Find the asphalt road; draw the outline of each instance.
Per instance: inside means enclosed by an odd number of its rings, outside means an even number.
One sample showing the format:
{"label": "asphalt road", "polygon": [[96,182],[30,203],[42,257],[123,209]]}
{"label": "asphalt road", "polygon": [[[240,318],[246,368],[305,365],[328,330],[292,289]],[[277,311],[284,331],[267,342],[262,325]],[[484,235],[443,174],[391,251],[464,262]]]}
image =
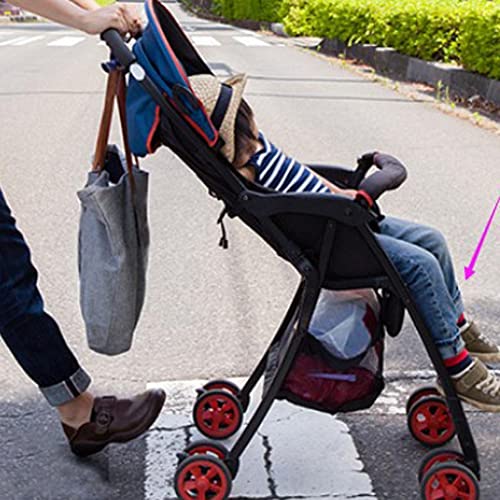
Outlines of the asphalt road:
{"label": "asphalt road", "polygon": [[[32,248],[46,302],[84,366],[91,372],[97,393],[129,394],[143,389],[148,382],[248,375],[271,337],[291,297],[297,278],[293,270],[238,221],[228,222],[230,249],[224,252],[218,248],[219,230],[215,223],[221,208],[183,164],[164,148],[142,163],[151,173],[151,213],[152,245],[147,302],[132,352],[111,360],[88,351],[78,305],[76,248],[79,207],[75,192],[83,186],[94,144],[103,96],[104,76],[98,65],[107,55],[96,39],[52,25],[0,26],[0,184]],[[381,204],[386,213],[438,226],[447,237],[461,278],[463,266],[468,263],[499,193],[500,140],[496,135],[358,75],[311,52],[284,44],[280,38],[261,36],[187,16],[175,5],[171,7],[190,35],[197,38],[202,54],[219,75],[246,72],[250,77],[246,96],[257,114],[259,125],[274,141],[301,160],[354,166],[358,154],[376,148],[398,156],[409,166],[410,178],[400,190],[386,195]],[[78,461],[70,456],[54,415],[4,347],[0,347],[0,426],[0,499],[143,499],[145,445],[143,439],[123,448],[113,448],[90,460]],[[403,416],[380,412],[368,412],[345,417],[379,498],[401,500],[417,498],[415,468],[424,451],[407,434]],[[477,275],[462,285],[468,309],[486,332],[500,343],[500,294],[499,290],[500,222],[498,216],[476,266]],[[498,499],[499,420],[496,416],[473,413],[470,417],[484,468],[482,499]],[[388,347],[387,368],[393,373],[430,368],[412,326],[406,321],[402,335]]]}

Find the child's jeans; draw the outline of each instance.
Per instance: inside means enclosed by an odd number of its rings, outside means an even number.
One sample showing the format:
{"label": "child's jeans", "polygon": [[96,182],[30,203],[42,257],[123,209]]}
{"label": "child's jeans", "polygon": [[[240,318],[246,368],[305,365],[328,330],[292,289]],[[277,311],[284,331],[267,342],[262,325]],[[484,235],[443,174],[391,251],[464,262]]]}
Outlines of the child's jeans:
{"label": "child's jeans", "polygon": [[432,228],[414,223],[390,217],[386,217],[380,224],[381,234],[377,234],[378,240],[408,286],[419,310],[422,315],[443,358],[447,359],[456,356],[465,346],[459,332],[457,321],[459,317],[464,311],[460,292],[456,282],[452,261],[445,239],[440,232]]}
{"label": "child's jeans", "polygon": [[37,287],[37,273],[31,262],[29,250],[21,234],[17,229],[13,217],[0,189],[0,333],[14,356],[24,370],[39,387],[50,404],[56,406],[68,402],[86,390],[90,383],[90,378],[80,366],[66,344],[56,323],[44,310],[43,302]]}

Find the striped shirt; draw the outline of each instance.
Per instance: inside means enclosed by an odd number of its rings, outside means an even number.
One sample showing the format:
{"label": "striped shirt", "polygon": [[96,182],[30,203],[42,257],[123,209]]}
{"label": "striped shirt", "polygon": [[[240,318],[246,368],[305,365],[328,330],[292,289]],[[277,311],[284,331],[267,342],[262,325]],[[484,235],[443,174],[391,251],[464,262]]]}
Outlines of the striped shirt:
{"label": "striped shirt", "polygon": [[255,153],[249,160],[249,164],[255,168],[256,172],[256,182],[268,188],[282,192],[299,192],[322,193],[330,193],[329,188],[307,167],[302,165],[294,159],[288,156],[265,138],[264,134],[260,131],[259,136],[259,140],[263,144],[263,148]]}

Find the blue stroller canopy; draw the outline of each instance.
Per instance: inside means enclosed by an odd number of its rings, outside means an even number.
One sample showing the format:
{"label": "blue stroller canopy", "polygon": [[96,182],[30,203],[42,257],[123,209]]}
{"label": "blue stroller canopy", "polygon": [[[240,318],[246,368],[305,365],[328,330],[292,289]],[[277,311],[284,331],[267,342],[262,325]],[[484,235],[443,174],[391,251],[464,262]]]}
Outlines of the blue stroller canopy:
{"label": "blue stroller canopy", "polygon": [[[193,129],[205,139],[209,146],[214,147],[219,139],[219,135],[199,99],[193,93],[188,78],[192,75],[211,72],[171,13],[157,0],[146,0],[145,5],[148,23],[141,37],[132,48],[138,62],[161,91],[171,102]],[[129,81],[127,99],[127,116],[131,151],[138,156],[143,157],[154,152],[160,145],[160,140],[155,136],[160,123],[160,109],[153,99],[131,75]]]}

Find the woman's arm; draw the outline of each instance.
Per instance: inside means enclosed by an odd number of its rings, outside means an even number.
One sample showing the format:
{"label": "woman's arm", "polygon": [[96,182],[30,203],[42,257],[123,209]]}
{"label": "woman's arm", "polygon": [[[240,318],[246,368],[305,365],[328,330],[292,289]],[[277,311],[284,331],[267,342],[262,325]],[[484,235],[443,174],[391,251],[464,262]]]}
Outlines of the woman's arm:
{"label": "woman's arm", "polygon": [[100,8],[100,7],[96,2],[95,0],[71,0],[72,2],[73,3],[88,11],[92,10],[96,10]]}
{"label": "woman's arm", "polygon": [[[90,34],[98,34],[109,28],[115,28],[124,34],[128,32],[135,33],[140,29],[141,25],[139,17],[135,11],[130,7],[124,4],[114,4],[103,8],[93,9],[93,0],[75,0],[75,4],[68,0],[12,0],[13,3],[20,7],[52,20],[70,27],[76,28]],[[85,8],[82,8],[81,4],[85,4]],[[87,10],[88,6],[94,10]]]}

